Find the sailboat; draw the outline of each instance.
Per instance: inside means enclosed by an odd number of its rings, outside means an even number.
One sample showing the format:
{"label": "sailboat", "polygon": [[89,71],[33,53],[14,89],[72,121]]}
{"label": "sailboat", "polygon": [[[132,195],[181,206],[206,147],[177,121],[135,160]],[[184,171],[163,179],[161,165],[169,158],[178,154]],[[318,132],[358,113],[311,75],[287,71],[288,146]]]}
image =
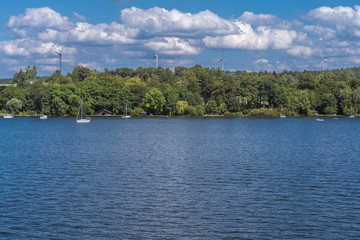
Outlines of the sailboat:
{"label": "sailboat", "polygon": [[[90,123],[91,119],[87,117],[83,117],[83,99],[82,97],[80,105],[79,110],[76,121],[78,122],[76,123]],[[80,114],[80,119],[79,117]]]}
{"label": "sailboat", "polygon": [[281,108],[280,114],[280,118],[283,118],[281,119],[287,118],[285,114],[284,116],[282,113],[282,109]]}
{"label": "sailboat", "polygon": [[122,118],[127,119],[131,118],[131,116],[127,115],[127,104],[125,105],[124,116],[123,114]]}
{"label": "sailboat", "polygon": [[40,119],[44,120],[48,118],[44,113],[44,107],[42,107],[42,110],[40,114]]}
{"label": "sailboat", "polygon": [[9,119],[13,118],[13,115],[9,114],[7,114],[2,117],[5,118]]}
{"label": "sailboat", "polygon": [[10,113],[5,113],[7,114],[3,115],[3,118],[10,119],[14,118],[12,117],[14,116]]}

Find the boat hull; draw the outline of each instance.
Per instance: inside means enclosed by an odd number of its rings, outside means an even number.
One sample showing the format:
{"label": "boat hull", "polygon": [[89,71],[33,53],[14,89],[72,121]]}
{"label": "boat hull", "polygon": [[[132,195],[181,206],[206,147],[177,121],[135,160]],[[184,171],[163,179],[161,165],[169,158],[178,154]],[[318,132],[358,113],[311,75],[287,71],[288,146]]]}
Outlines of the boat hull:
{"label": "boat hull", "polygon": [[90,123],[91,119],[89,118],[85,118],[87,119],[78,119],[76,120],[78,124],[79,123]]}

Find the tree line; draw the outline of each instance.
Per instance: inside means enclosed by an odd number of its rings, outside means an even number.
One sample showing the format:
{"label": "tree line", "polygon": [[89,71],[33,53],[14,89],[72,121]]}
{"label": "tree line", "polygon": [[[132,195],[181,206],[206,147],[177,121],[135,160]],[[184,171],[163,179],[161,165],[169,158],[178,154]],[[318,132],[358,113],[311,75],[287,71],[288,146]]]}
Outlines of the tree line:
{"label": "tree line", "polygon": [[289,116],[301,116],[312,115],[314,110],[321,114],[355,115],[360,109],[360,68],[354,68],[324,71],[284,71],[280,73],[272,72],[224,72],[217,68],[204,68],[198,64],[190,68],[177,67],[173,70],[166,68],[117,68],[113,70],[105,69],[101,72],[81,66],[74,67],[71,73],[63,76],[59,70],[47,77],[37,77],[37,66],[28,66],[25,70],[21,69],[13,77],[11,85],[1,86],[0,93],[0,109],[4,112],[20,113],[31,115],[38,113],[43,109],[45,114],[52,116],[73,116],[77,114],[81,98],[84,97],[84,110],[87,115],[92,115],[102,109],[107,109],[117,115],[122,115],[126,104],[130,115],[139,116],[144,110],[147,114],[160,115],[181,115],[202,116],[206,114],[232,116],[278,116],[280,112]]}

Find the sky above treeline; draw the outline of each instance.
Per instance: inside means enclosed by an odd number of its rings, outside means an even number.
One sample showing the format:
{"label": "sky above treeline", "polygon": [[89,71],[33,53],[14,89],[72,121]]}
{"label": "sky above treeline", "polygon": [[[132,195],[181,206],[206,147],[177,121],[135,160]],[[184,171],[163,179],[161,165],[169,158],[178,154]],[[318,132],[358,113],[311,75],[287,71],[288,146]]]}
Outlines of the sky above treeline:
{"label": "sky above treeline", "polygon": [[[218,1],[196,0],[32,0],[3,0],[0,9],[0,78],[12,77],[14,73],[29,65],[36,65],[40,76],[50,75],[59,68],[59,57],[56,52],[62,51],[62,73],[71,72],[74,66],[80,65],[101,71],[105,68],[112,69],[124,67],[155,67],[154,54],[158,54],[159,66],[172,69],[178,66],[190,67],[197,64],[207,67],[223,67],[219,59],[224,58],[224,70],[235,71],[251,71],[316,70],[355,67],[360,66],[360,6],[358,1],[320,0],[285,1],[281,0],[226,0]],[[322,59],[326,59],[322,65]]]}

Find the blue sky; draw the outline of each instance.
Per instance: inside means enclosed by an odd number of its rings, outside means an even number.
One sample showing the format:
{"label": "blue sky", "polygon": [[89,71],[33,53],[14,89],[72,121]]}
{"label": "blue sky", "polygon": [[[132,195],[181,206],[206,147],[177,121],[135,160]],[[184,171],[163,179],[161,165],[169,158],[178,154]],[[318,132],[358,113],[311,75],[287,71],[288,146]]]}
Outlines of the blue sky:
{"label": "blue sky", "polygon": [[192,0],[88,0],[3,0],[0,9],[0,77],[10,77],[21,68],[30,65],[36,65],[40,75],[51,75],[59,66],[59,59],[55,52],[63,49],[63,74],[70,72],[74,66],[81,65],[101,71],[105,68],[129,67],[133,68],[154,66],[153,55],[158,52],[160,66],[172,68],[179,66],[190,67],[198,63],[205,67],[221,67],[217,60],[223,56],[225,70],[272,71],[316,69],[321,70],[321,56],[328,60],[325,65],[326,69],[346,68],[360,65],[360,8],[357,1],[319,0],[286,1],[282,0],[269,1],[265,0],[230,0],[214,1]]}

